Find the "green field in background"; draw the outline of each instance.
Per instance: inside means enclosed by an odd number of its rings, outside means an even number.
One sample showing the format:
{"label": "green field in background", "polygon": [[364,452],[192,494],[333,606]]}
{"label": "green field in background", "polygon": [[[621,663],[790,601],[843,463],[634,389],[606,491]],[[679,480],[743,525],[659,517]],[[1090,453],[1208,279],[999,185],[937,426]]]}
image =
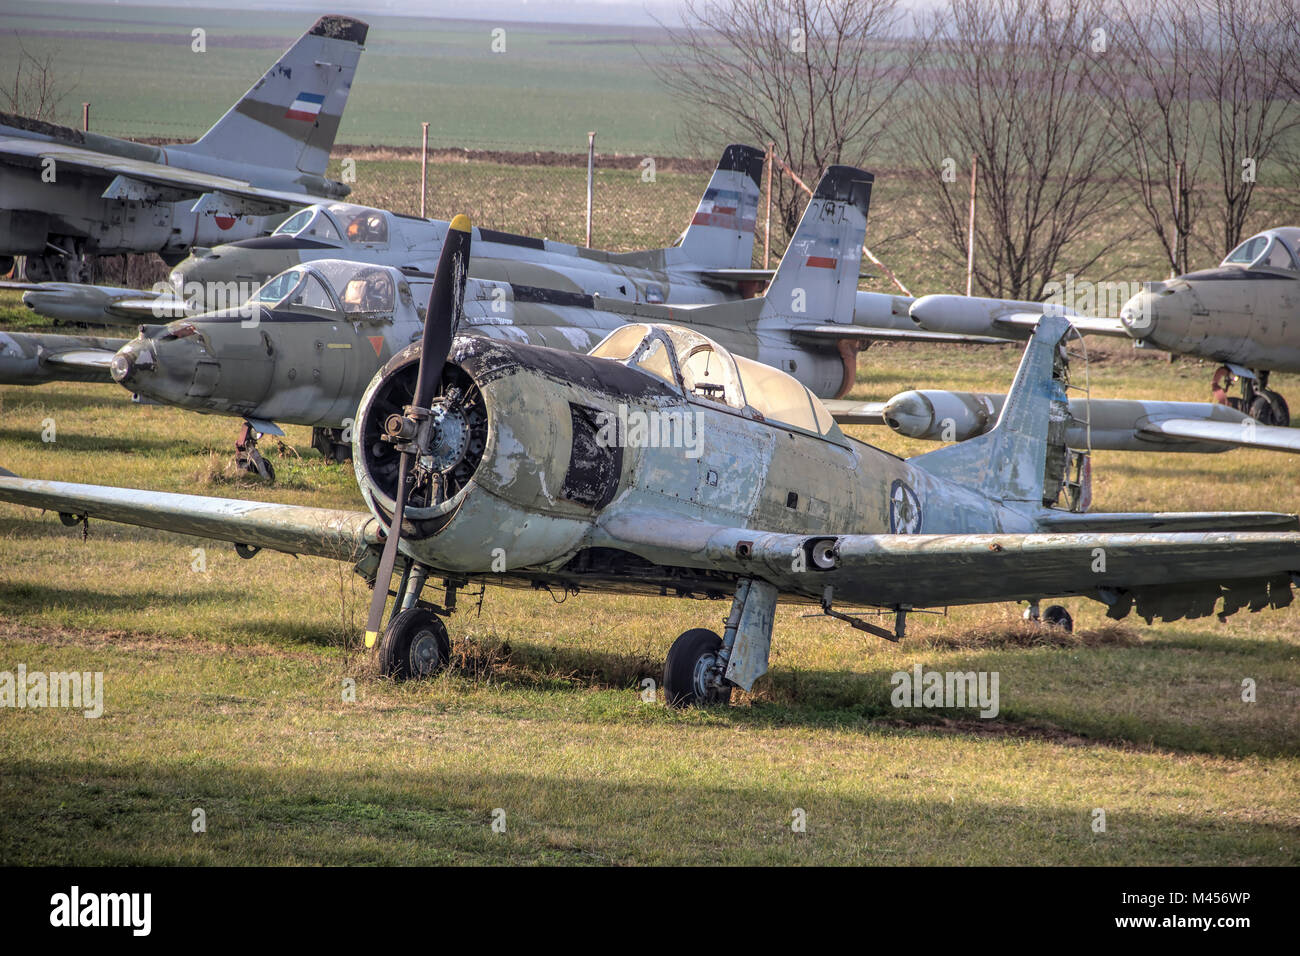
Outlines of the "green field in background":
{"label": "green field in background", "polygon": [[[339,143],[418,146],[421,121],[429,121],[432,144],[485,149],[583,151],[588,130],[598,130],[601,145],[617,152],[678,155],[677,110],[641,57],[653,56],[664,35],[656,29],[499,23],[367,16],[371,28],[338,138]],[[20,44],[35,55],[54,52],[73,89],[61,119],[79,126],[81,101],[92,102],[91,129],[116,136],[195,139],[244,93],[311,22],[305,14],[48,3],[20,12],[0,10],[0,60],[7,80]],[[207,53],[191,52],[191,30],[206,29]],[[506,53],[491,53],[491,29],[506,30]]]}

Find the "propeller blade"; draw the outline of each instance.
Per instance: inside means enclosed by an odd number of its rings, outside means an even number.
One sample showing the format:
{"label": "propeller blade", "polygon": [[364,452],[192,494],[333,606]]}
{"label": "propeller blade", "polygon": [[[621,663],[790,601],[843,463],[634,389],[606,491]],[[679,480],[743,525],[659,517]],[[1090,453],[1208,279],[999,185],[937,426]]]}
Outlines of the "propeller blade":
{"label": "propeller blade", "polygon": [[423,330],[421,358],[413,406],[427,409],[440,383],[442,371],[460,321],[467,275],[471,238],[471,222],[464,214],[455,217],[451,222],[444,242],[431,291]]}
{"label": "propeller blade", "polygon": [[407,495],[407,483],[409,455],[401,454],[400,459],[395,507],[377,574],[368,616],[365,635],[365,648],[372,648],[376,642],[381,626],[396,558]]}
{"label": "propeller blade", "polygon": [[[466,215],[457,215],[450,223],[433,282],[422,337],[422,347],[414,396],[405,416],[405,426],[416,432],[416,416],[425,415],[440,382],[442,372],[460,321],[467,276],[472,224]],[[366,626],[365,647],[372,648],[378,639],[398,550],[408,493],[407,487],[410,463],[419,450],[414,441],[407,441],[400,452],[398,481],[392,518],[377,574]],[[425,411],[412,413],[411,408]]]}

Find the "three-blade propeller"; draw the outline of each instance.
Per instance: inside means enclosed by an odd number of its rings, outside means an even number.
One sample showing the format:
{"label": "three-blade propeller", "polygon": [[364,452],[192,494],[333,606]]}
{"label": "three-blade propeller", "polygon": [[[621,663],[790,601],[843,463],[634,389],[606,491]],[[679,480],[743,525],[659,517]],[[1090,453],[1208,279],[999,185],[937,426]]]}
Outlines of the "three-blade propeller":
{"label": "three-blade propeller", "polygon": [[467,216],[457,215],[450,224],[437,267],[424,323],[416,387],[412,402],[401,416],[393,415],[385,424],[387,436],[399,451],[399,468],[394,510],[377,575],[366,627],[365,646],[370,649],[378,638],[400,541],[412,461],[429,450],[432,426],[430,405],[440,385],[443,369],[461,318],[471,242],[471,223]]}

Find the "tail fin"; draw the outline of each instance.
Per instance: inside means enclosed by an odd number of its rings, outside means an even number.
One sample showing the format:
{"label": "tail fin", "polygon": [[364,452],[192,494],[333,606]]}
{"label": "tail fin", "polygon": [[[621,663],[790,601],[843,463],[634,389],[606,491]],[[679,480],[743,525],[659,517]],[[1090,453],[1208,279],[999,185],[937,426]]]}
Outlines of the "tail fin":
{"label": "tail fin", "polygon": [[726,148],[679,245],[683,258],[692,264],[710,268],[749,269],[752,263],[755,225],[765,153],[753,147],[733,143]]}
{"label": "tail fin", "polygon": [[216,124],[187,150],[225,160],[289,169],[323,177],[369,27],[353,17],[332,15],[321,17]]}
{"label": "tail fin", "polygon": [[762,320],[778,319],[781,324],[816,323],[852,323],[873,179],[872,174],[853,167],[836,165],[827,168],[817,186],[767,291],[761,315]]}
{"label": "tail fin", "polygon": [[1067,366],[1062,344],[1071,327],[1064,316],[1044,314],[1033,333],[995,427],[981,435],[911,459],[910,463],[940,477],[975,488],[990,498],[1007,502],[1022,502],[1039,507],[1056,501],[1064,474],[1069,406],[1065,387]]}

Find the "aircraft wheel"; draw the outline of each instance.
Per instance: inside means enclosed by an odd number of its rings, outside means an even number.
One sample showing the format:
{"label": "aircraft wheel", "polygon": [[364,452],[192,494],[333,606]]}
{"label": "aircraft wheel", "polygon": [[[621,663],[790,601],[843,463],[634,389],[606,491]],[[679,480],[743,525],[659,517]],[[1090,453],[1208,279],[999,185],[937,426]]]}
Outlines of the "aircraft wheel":
{"label": "aircraft wheel", "polygon": [[1042,624],[1049,626],[1061,627],[1068,633],[1073,633],[1073,620],[1066,608],[1060,605],[1051,605],[1042,612],[1041,619]]}
{"label": "aircraft wheel", "polygon": [[710,684],[710,673],[716,665],[718,653],[722,646],[722,639],[714,632],[703,627],[686,631],[675,640],[667,656],[664,673],[665,700],[672,706],[681,707],[730,703],[731,686],[720,689]]}
{"label": "aircraft wheel", "polygon": [[275,483],[275,472],[272,463],[259,455],[257,459],[241,458],[237,459],[236,466],[239,471],[248,474],[256,474],[269,483]]}
{"label": "aircraft wheel", "polygon": [[450,659],[450,642],[447,629],[439,617],[427,608],[415,607],[401,612],[392,619],[386,628],[379,645],[379,659],[381,675],[399,680],[427,678],[433,676],[447,665]]}
{"label": "aircraft wheel", "polygon": [[1285,400],[1279,393],[1269,390],[1264,390],[1258,394],[1252,402],[1248,414],[1262,424],[1283,427],[1289,426],[1290,422],[1289,408]]}

